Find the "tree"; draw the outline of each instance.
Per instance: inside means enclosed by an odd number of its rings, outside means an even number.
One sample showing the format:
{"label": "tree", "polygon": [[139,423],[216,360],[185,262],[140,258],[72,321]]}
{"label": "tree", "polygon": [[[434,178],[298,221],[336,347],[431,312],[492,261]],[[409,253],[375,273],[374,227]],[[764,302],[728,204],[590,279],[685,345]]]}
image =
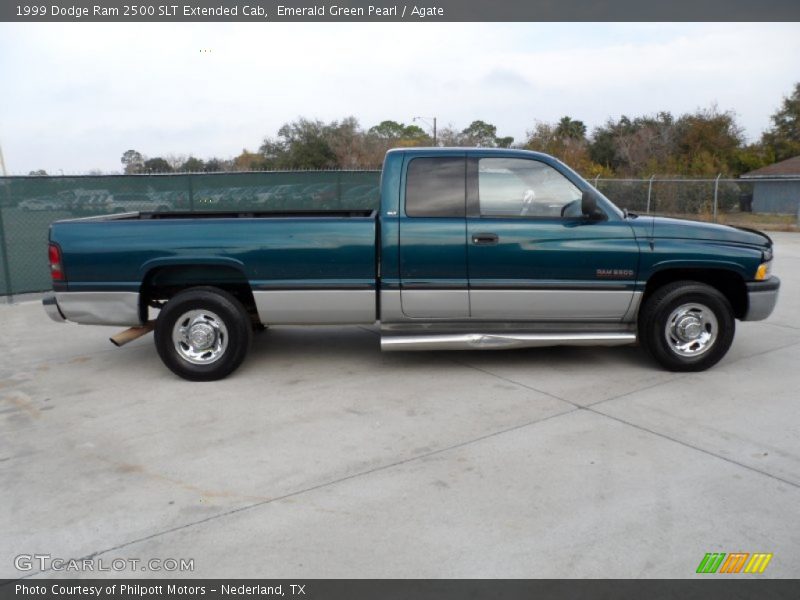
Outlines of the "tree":
{"label": "tree", "polygon": [[502,137],[497,137],[497,127],[494,125],[481,120],[475,120],[469,126],[464,129],[459,131],[451,124],[439,129],[438,136],[438,141],[442,146],[479,147],[485,147],[489,148],[496,147],[509,147],[513,144],[514,138],[510,136]]}
{"label": "tree", "polygon": [[387,120],[369,129],[363,139],[368,159],[364,166],[379,166],[387,150],[394,147],[411,147],[432,145],[432,138],[420,127],[414,124],[408,125],[394,121]]}
{"label": "tree", "polygon": [[121,158],[121,162],[124,166],[124,170],[125,174],[134,174],[141,173],[144,167],[144,159],[141,153],[135,150],[131,149],[123,153]]}
{"label": "tree", "polygon": [[510,148],[513,144],[514,140],[514,136],[506,136],[502,137],[496,138],[496,143],[498,147],[503,148]]}
{"label": "tree", "polygon": [[331,149],[336,157],[336,164],[338,168],[348,169],[359,168],[368,163],[368,153],[365,141],[365,133],[361,130],[358,120],[351,116],[344,119],[339,123],[333,122],[326,127],[325,136]]}
{"label": "tree", "polygon": [[557,123],[551,123],[537,122],[532,130],[528,131],[528,138],[525,148],[553,155],[568,164],[574,169],[588,177],[609,174],[610,170],[602,165],[595,162],[591,159],[588,142],[585,137],[586,126],[580,121],[574,121],[568,117],[564,117]]}
{"label": "tree", "polygon": [[181,166],[179,170],[185,172],[200,172],[204,171],[205,167],[205,163],[203,161],[192,156],[190,156]]}
{"label": "tree", "polygon": [[177,154],[168,154],[163,157],[167,162],[172,170],[173,171],[180,171],[181,167],[187,160],[188,156],[183,154],[175,155]]}
{"label": "tree", "polygon": [[402,138],[407,128],[404,124],[389,120],[385,120],[369,129],[367,134],[389,140],[394,140]]}
{"label": "tree", "polygon": [[247,149],[243,149],[241,153],[233,159],[232,169],[236,171],[252,171],[265,170],[267,166],[263,156],[261,154],[248,151]]}
{"label": "tree", "polygon": [[595,129],[589,145],[589,156],[592,161],[619,174],[629,176],[648,176],[657,171],[671,172],[675,170],[675,161],[670,159],[675,155],[675,121],[670,112],[661,112],[653,116],[643,116],[632,119],[624,115],[618,120],[609,119],[605,125]]}
{"label": "tree", "polygon": [[324,123],[318,120],[310,120],[301,118],[296,121],[285,124],[279,129],[277,139],[266,138],[259,150],[269,168],[298,169],[323,169],[336,168],[338,164],[336,155],[330,145],[328,138],[328,129]]}
{"label": "tree", "polygon": [[412,124],[404,127],[402,134],[402,140],[409,143],[406,145],[425,145],[432,144],[432,138],[421,127]]}
{"label": "tree", "polygon": [[527,149],[546,153],[556,155],[562,150],[562,146],[556,133],[556,127],[551,124],[543,122],[537,122],[532,130],[527,132],[528,139],[525,146]]}
{"label": "tree", "polygon": [[782,106],[770,117],[774,126],[762,135],[762,142],[773,149],[775,160],[780,161],[800,154],[800,82],[795,84],[793,92],[788,96],[783,98]]}
{"label": "tree", "polygon": [[614,122],[610,119],[605,126],[595,128],[591,141],[588,147],[590,159],[608,169],[615,170],[620,166],[620,162],[616,152]]}
{"label": "tree", "polygon": [[205,172],[221,172],[230,170],[231,161],[221,159],[216,157],[212,157],[205,161]]}
{"label": "tree", "polygon": [[148,173],[171,173],[173,170],[169,163],[163,157],[157,157],[146,160],[143,165],[143,170]]}
{"label": "tree", "polygon": [[462,138],[461,132],[455,128],[454,124],[450,123],[443,127],[439,127],[437,133],[437,141],[440,146],[451,147],[460,146]]}
{"label": "tree", "polygon": [[773,147],[759,143],[753,143],[737,149],[731,163],[733,172],[740,174],[758,169],[776,162]]}
{"label": "tree", "polygon": [[565,116],[560,119],[554,133],[562,139],[570,139],[581,140],[585,139],[586,131],[587,130],[585,124],[579,120],[572,120],[569,116]]}
{"label": "tree", "polygon": [[649,176],[656,172],[671,173],[681,172],[681,162],[678,157],[676,120],[670,112],[662,111],[653,116],[645,116],[637,117],[632,120],[623,115],[614,129],[614,148],[617,159],[617,166],[624,174],[632,176]]}
{"label": "tree", "polygon": [[497,143],[497,127],[481,120],[475,120],[468,127],[461,131],[461,145],[480,147],[496,147]]}
{"label": "tree", "polygon": [[732,166],[738,152],[744,141],[743,131],[736,121],[735,115],[731,111],[720,112],[715,105],[708,109],[699,110],[692,114],[682,115],[675,123],[675,141],[674,152],[679,168],[683,174],[702,176],[719,173],[732,174]]}
{"label": "tree", "polygon": [[748,165],[760,164],[768,155],[755,147],[744,147],[744,136],[735,114],[729,111],[720,111],[715,105],[711,107],[675,117],[669,112],[663,111],[656,114],[630,118],[624,115],[616,121],[610,119],[605,125],[595,129],[589,147],[589,156],[592,161],[614,171],[618,175],[633,177],[648,177],[654,174],[672,174],[684,176],[713,176],[719,173],[736,175],[749,169]]}

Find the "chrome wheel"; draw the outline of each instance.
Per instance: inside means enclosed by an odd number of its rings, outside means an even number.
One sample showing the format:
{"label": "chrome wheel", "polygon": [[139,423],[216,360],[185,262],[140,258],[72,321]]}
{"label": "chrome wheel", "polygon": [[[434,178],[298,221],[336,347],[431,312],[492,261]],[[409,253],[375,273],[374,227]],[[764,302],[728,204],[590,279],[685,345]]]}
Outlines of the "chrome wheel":
{"label": "chrome wheel", "polygon": [[665,331],[665,338],[671,350],[676,354],[683,357],[697,357],[708,351],[713,345],[719,335],[719,327],[717,319],[713,311],[707,306],[697,303],[688,303],[680,306],[671,312],[666,322]]}
{"label": "chrome wheel", "polygon": [[213,312],[206,310],[192,310],[183,314],[175,323],[172,333],[172,341],[179,356],[192,364],[203,365],[213,363],[223,356],[228,346],[229,335],[227,327],[219,316]]}

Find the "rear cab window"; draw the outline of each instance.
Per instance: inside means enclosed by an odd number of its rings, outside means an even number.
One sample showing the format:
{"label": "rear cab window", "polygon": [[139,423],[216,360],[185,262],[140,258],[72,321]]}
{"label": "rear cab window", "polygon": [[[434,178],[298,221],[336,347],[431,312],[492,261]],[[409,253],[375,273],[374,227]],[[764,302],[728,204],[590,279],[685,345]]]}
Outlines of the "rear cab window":
{"label": "rear cab window", "polygon": [[415,158],[410,161],[407,169],[405,197],[405,212],[408,217],[466,217],[466,161],[464,156],[454,156],[452,157],[425,157]]}

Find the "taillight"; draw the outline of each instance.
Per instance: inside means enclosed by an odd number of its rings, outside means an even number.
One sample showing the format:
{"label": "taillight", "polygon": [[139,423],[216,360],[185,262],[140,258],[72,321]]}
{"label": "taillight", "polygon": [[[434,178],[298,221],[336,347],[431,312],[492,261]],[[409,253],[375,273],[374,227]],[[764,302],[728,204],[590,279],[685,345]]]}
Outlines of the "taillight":
{"label": "taillight", "polygon": [[55,244],[50,244],[48,249],[51,277],[53,281],[62,281],[65,279],[63,270],[61,252],[59,247]]}

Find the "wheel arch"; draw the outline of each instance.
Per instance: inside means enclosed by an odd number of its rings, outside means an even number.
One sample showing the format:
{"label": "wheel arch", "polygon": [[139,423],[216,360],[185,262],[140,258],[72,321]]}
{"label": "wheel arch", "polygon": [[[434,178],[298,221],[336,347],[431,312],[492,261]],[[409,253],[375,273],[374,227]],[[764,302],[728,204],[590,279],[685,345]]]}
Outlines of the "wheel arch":
{"label": "wheel arch", "polygon": [[723,294],[731,305],[735,318],[742,319],[745,315],[748,308],[747,288],[744,279],[740,273],[735,270],[723,267],[696,267],[673,266],[662,268],[653,273],[647,281],[642,298],[642,306],[654,292],[665,285],[678,281],[693,281],[711,286]]}
{"label": "wheel arch", "polygon": [[160,302],[167,301],[180,292],[193,287],[214,287],[228,292],[239,301],[254,321],[258,319],[255,301],[250,283],[239,261],[212,260],[208,261],[201,261],[156,262],[143,266],[140,290],[140,310],[146,316],[148,306],[158,306]]}

